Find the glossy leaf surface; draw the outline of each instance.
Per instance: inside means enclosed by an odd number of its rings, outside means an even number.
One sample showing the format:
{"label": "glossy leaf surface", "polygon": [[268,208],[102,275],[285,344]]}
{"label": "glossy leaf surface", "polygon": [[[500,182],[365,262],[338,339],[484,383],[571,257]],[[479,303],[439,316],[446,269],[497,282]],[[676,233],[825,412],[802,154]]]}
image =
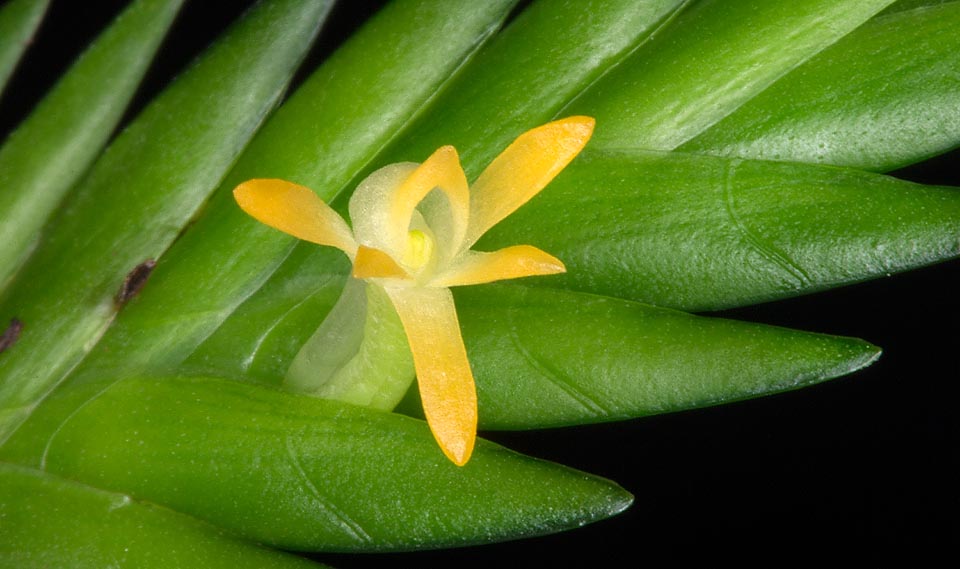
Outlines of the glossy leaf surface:
{"label": "glossy leaf surface", "polygon": [[107,150],[55,219],[50,232],[0,304],[0,317],[4,322],[16,316],[25,325],[16,347],[5,352],[0,362],[0,436],[1,440],[86,352],[90,350],[119,309],[116,297],[129,273],[146,260],[160,256],[202,204],[282,93],[327,11],[329,3],[276,0],[257,5],[157,99]]}
{"label": "glossy leaf surface", "polygon": [[902,12],[872,20],[804,64],[735,112],[681,148],[690,151],[753,158],[835,164],[885,172],[940,154],[960,144],[960,1]]}
{"label": "glossy leaf surface", "polygon": [[713,0],[695,3],[672,21],[649,42],[564,109],[563,114],[583,114],[597,118],[598,127],[591,144],[593,148],[628,147],[671,151],[728,115],[792,69],[854,29],[889,4],[892,0],[807,0],[787,2],[771,2],[767,0]]}
{"label": "glossy leaf surface", "polygon": [[[524,429],[609,421],[677,411],[793,389],[846,374],[870,364],[879,354],[879,349],[860,340],[807,333],[756,324],[694,316],[612,298],[517,285],[454,288],[462,332],[478,388],[481,429]],[[317,269],[314,280],[274,280],[247,303],[184,364],[190,373],[224,373],[263,383],[279,383],[297,350],[330,309],[343,278]],[[416,413],[416,407],[406,404],[403,411]]]}
{"label": "glossy leaf surface", "polygon": [[499,26],[514,0],[492,2],[411,0],[392,3],[376,15],[317,70],[278,111],[252,141],[196,224],[179,240],[161,262],[139,299],[128,307],[106,337],[91,367],[117,363],[115,356],[124,352],[122,363],[127,369],[152,368],[185,358],[204,338],[213,333],[240,302],[258,288],[288,253],[295,240],[255,221],[240,210],[229,191],[249,178],[283,178],[312,188],[328,201],[425,106],[446,81]]}
{"label": "glossy leaf surface", "polygon": [[49,3],[49,0],[10,0],[0,10],[0,94],[1,96],[8,80],[16,67],[41,21]]}
{"label": "glossy leaf surface", "polygon": [[132,5],[96,40],[0,149],[0,215],[5,221],[0,227],[0,291],[36,243],[43,225],[67,192],[77,181],[98,155],[116,126],[182,3],[182,0],[141,0]]}
{"label": "glossy leaf surface", "polygon": [[567,265],[567,274],[535,280],[539,286],[568,288],[691,311],[714,310],[800,295],[882,276],[956,257],[960,251],[960,191],[950,188],[923,186],[876,174],[824,166],[720,158],[674,153],[621,152],[585,152],[547,190],[489,233],[477,247],[489,251],[512,243],[527,242],[553,253]]}
{"label": "glossy leaf surface", "polygon": [[36,470],[5,464],[0,466],[0,566],[22,569],[61,567],[100,569],[105,567],[139,569],[161,568],[166,569],[202,567],[214,569],[267,569],[320,568],[317,564],[290,555],[268,550],[229,536],[224,531],[197,520],[156,505],[136,501],[125,495],[103,491]]}
{"label": "glossy leaf surface", "polygon": [[570,292],[506,285],[464,288],[457,297],[463,332],[477,379],[481,429],[525,429],[613,421],[712,405],[794,389],[848,374],[874,362],[881,350],[861,340],[823,335],[730,320],[700,317],[625,301]]}
{"label": "glossy leaf surface", "polygon": [[[425,422],[229,380],[197,378],[128,379],[116,381],[102,377],[78,388],[86,400],[65,422],[45,422],[42,408],[17,436],[27,436],[35,428],[50,436],[39,460],[43,469],[84,482],[160,503],[211,522],[249,539],[293,549],[349,551],[398,550],[451,546],[544,534],[574,527],[619,513],[631,503],[633,497],[611,482],[518,454],[479,440],[471,462],[461,468],[449,463],[437,447]],[[59,390],[57,397],[70,397],[69,390]]]}
{"label": "glossy leaf surface", "polygon": [[439,96],[429,111],[413,124],[405,136],[377,158],[381,164],[405,161],[422,162],[440,146],[455,145],[469,179],[474,180],[486,165],[521,133],[554,119],[561,108],[645,43],[656,30],[686,4],[686,0],[542,0],[533,3],[486,45]]}

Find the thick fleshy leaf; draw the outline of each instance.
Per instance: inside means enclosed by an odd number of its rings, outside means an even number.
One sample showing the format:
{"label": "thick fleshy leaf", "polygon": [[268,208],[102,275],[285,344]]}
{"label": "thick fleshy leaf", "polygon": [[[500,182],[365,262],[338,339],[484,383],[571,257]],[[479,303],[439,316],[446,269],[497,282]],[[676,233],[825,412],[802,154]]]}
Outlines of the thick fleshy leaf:
{"label": "thick fleshy leaf", "polygon": [[[234,185],[252,177],[276,176],[309,186],[329,197],[366,169],[396,160],[385,158],[365,166],[382,146],[397,137],[395,131],[423,107],[441,82],[463,63],[466,53],[490,34],[510,3],[451,2],[420,4],[399,2],[390,5],[362,29],[287,102],[256,137],[226,182]],[[413,129],[399,138],[386,155],[411,155],[412,148],[427,148],[413,157],[419,161],[447,141],[455,143],[463,160],[466,143],[475,175],[518,134],[550,117],[570,98],[646,37],[681,1],[665,0],[638,5],[634,0],[602,1],[607,8],[584,20],[582,2],[542,2],[531,6],[470,63],[443,92]],[[295,248],[281,268],[277,267],[291,249],[239,212],[234,204],[216,197],[205,215],[171,250],[136,303],[128,307],[106,338],[90,368],[163,368],[177,365],[190,356],[205,339],[236,324],[226,318],[276,271],[281,278],[317,263],[340,263],[322,248],[307,244]],[[424,15],[434,22],[427,27],[444,33],[423,37]],[[467,101],[484,107],[474,113],[458,110]],[[515,121],[500,129],[500,122],[509,107]],[[534,49],[543,41],[550,41],[551,50]],[[506,99],[473,96],[493,92]],[[261,365],[257,358],[249,361],[251,371]],[[512,53],[525,53],[530,57],[514,58]],[[490,120],[478,122],[476,117],[487,115]],[[519,77],[529,77],[519,89]],[[310,317],[316,330],[317,315]]]}
{"label": "thick fleshy leaf", "polygon": [[712,405],[799,388],[856,371],[875,361],[881,350],[861,340],[823,335],[723,319],[705,318],[615,299],[512,285],[457,289],[457,300],[465,339],[477,381],[481,429],[524,429],[612,421]]}
{"label": "thick fleshy leaf", "polygon": [[[514,0],[498,0],[494,2],[413,0],[387,5],[320,67],[264,125],[221,186],[229,190],[246,179],[266,177],[286,179],[316,190],[327,201],[363,170],[376,152],[394,138],[411,117],[421,111],[442,84],[454,73],[483,41],[491,35],[506,16]],[[238,208],[228,190],[217,193],[202,215],[165,256],[136,302],[129,305],[104,339],[101,360],[90,365],[112,367],[119,363],[128,368],[163,365],[185,359],[202,341],[220,327],[233,310],[262,284],[290,251],[292,240],[252,220]],[[315,252],[327,249],[306,243]]]}
{"label": "thick fleshy leaf", "polygon": [[955,0],[897,0],[877,15],[880,17],[898,12],[945,4],[957,1]]}
{"label": "thick fleshy leaf", "polygon": [[470,458],[475,443],[477,419],[477,407],[474,380],[463,342],[452,294],[449,289],[439,288],[411,287],[407,288],[387,288],[386,292],[397,311],[408,339],[415,366],[418,389],[427,421],[444,454],[458,466],[463,466]]}
{"label": "thick fleshy leaf", "polygon": [[862,24],[893,0],[799,0],[788,2],[771,2],[763,0],[727,0],[722,2],[698,2],[683,12],[629,58],[604,76],[585,93],[564,109],[564,114],[582,114],[595,117],[599,125],[591,148],[615,148],[628,147],[661,150],[671,150],[696,136],[772,85],[776,80]]}
{"label": "thick fleshy leaf", "polygon": [[49,4],[49,0],[10,0],[0,11],[0,95],[2,95],[4,88],[40,23]]}
{"label": "thick fleshy leaf", "polygon": [[[200,207],[283,92],[329,8],[329,3],[276,0],[258,4],[141,114],[110,147],[60,211],[42,245],[23,268],[0,306],[0,319],[7,321],[15,316],[24,324],[17,344],[0,358],[0,440],[93,347],[124,301],[137,292],[124,285],[127,274],[162,254]],[[142,283],[144,270],[139,270],[132,281]]]}
{"label": "thick fleshy leaf", "polygon": [[567,274],[535,279],[538,286],[567,288],[693,311],[713,310],[795,296],[883,276],[956,257],[960,251],[960,189],[916,185],[882,175],[832,167],[638,151],[594,153],[587,151],[538,198],[493,229],[477,248],[492,249],[519,242],[535,244],[560,258],[567,266]]}
{"label": "thick fleshy leaf", "polygon": [[396,550],[462,545],[543,534],[579,526],[621,512],[633,498],[610,481],[520,455],[480,440],[471,461],[464,467],[453,466],[441,453],[423,421],[232,381],[200,378],[104,380],[60,390],[51,399],[70,396],[71,388],[79,387],[86,401],[65,423],[45,421],[40,410],[16,436],[27,436],[35,426],[52,438],[38,458],[44,470],[103,488],[127,493],[209,521],[243,537],[292,549],[351,551]]}
{"label": "thick fleshy leaf", "polygon": [[884,172],[925,159],[960,145],[960,1],[933,7],[900,12],[870,21],[776,83],[772,87],[684,146],[682,150],[752,158],[828,163]]}
{"label": "thick fleshy leaf", "polygon": [[202,567],[214,569],[320,568],[318,564],[290,555],[268,550],[226,535],[224,531],[189,517],[152,504],[139,502],[126,495],[103,491],[43,472],[2,463],[0,472],[0,566],[21,569],[44,569],[54,567],[90,568],[169,569]]}
{"label": "thick fleshy leaf", "polygon": [[[789,390],[850,373],[873,362],[880,349],[860,340],[815,334],[755,324],[701,317],[626,301],[587,294],[510,284],[455,288],[456,304],[467,352],[477,384],[480,428],[532,428],[615,420],[693,408]],[[316,324],[330,308],[329,294],[343,286],[321,267],[315,267],[312,281],[306,278],[271,281],[185,364],[190,372],[214,371],[258,382],[277,382]],[[250,359],[256,362],[253,366],[239,364]],[[413,411],[406,403],[402,410]],[[319,289],[311,283],[324,283]]]}
{"label": "thick fleshy leaf", "polygon": [[405,161],[421,162],[437,148],[449,144],[457,148],[469,181],[473,180],[520,134],[557,117],[562,108],[645,42],[667,20],[688,2],[684,0],[540,0],[533,3],[521,13],[478,54],[439,95],[433,107],[413,124],[405,135],[382,154],[377,161],[382,164]]}
{"label": "thick fleshy leaf", "polygon": [[7,283],[39,238],[40,230],[67,192],[85,172],[100,152],[119,121],[181,5],[183,0],[141,0],[132,4],[102,33],[0,149],[0,216],[5,220],[0,226],[0,290]]}

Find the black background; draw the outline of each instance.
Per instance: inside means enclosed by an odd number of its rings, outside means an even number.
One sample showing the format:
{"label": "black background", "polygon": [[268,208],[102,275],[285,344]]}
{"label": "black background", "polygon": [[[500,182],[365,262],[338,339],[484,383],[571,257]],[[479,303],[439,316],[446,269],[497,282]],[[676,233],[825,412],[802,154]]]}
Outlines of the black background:
{"label": "black background", "polygon": [[[409,562],[422,567],[514,565],[521,559],[552,566],[618,566],[721,561],[756,561],[777,564],[798,560],[883,562],[903,553],[916,562],[946,551],[949,560],[960,529],[955,512],[960,507],[957,402],[960,295],[960,262],[953,262],[813,296],[723,312],[722,316],[820,332],[860,337],[885,348],[881,360],[863,372],[795,392],[712,408],[612,424],[523,433],[485,433],[490,438],[516,450],[614,479],[637,497],[633,507],[620,516],[564,534],[458,550],[381,555],[316,555],[317,559],[338,567],[377,567]],[[126,3],[119,0],[89,2],[54,0],[49,16],[0,103],[0,134],[10,131],[87,43]],[[127,115],[129,119],[251,1],[189,1]],[[300,80],[384,2],[344,0],[333,14],[301,72]],[[915,181],[960,186],[960,153],[955,152],[894,174]]]}

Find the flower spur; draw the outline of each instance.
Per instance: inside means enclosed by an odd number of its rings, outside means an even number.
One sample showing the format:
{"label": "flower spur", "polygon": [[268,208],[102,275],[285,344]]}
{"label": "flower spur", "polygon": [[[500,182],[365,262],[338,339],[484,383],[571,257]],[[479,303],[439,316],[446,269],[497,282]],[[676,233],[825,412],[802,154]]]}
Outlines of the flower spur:
{"label": "flower spur", "polygon": [[[530,245],[511,246],[494,252],[478,252],[470,249],[485,232],[535,196],[581,151],[593,133],[594,119],[576,116],[554,121],[522,134],[485,169],[470,187],[453,146],[440,147],[423,164],[407,163],[392,164],[375,171],[360,184],[348,204],[353,228],[309,189],[281,179],[254,179],[235,187],[234,196],[241,208],[259,221],[298,238],[342,250],[353,261],[352,278],[364,281],[375,295],[368,299],[387,298],[401,324],[412,357],[425,417],[441,449],[454,464],[465,465],[472,453],[477,427],[477,402],[474,381],[461,335],[450,287],[477,284],[528,276],[556,274],[566,271],[560,260]],[[348,317],[355,320],[364,316],[352,313]]]}

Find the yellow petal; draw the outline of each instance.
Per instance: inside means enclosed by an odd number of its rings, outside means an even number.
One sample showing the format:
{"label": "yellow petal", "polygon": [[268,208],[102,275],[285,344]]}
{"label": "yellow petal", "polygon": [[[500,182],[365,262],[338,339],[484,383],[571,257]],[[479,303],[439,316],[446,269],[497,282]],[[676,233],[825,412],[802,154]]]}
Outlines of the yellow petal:
{"label": "yellow petal", "polygon": [[355,257],[352,276],[357,279],[378,278],[409,278],[409,274],[401,267],[386,253],[377,249],[372,248],[361,245],[358,249]]}
{"label": "yellow petal", "polygon": [[448,288],[409,287],[385,289],[398,313],[409,342],[414,361],[419,389],[427,421],[442,451],[455,464],[462,467],[469,459],[475,443],[477,420],[477,401],[474,381],[463,343],[452,295]]}
{"label": "yellow petal", "polygon": [[452,146],[445,146],[438,149],[425,161],[417,167],[391,197],[389,208],[391,223],[397,239],[405,237],[410,225],[414,210],[421,201],[434,189],[440,189],[446,197],[446,204],[449,209],[438,216],[439,219],[426,219],[428,223],[438,235],[441,243],[452,253],[458,249],[466,233],[470,202],[468,184],[456,151]]}
{"label": "yellow petal", "polygon": [[478,240],[485,232],[532,198],[548,184],[582,149],[591,137],[595,122],[592,117],[574,116],[548,123],[522,134],[490,164],[471,187],[470,220],[465,241],[461,248],[466,249]]}
{"label": "yellow petal", "polygon": [[519,245],[505,248],[491,253],[467,251],[458,263],[431,281],[430,286],[448,287],[479,284],[502,280],[531,276],[563,273],[566,269],[560,260],[537,248],[527,245]]}
{"label": "yellow petal", "polygon": [[259,221],[263,223],[300,239],[323,245],[336,247],[347,253],[351,258],[355,255],[357,246],[349,227],[343,219],[308,188],[281,179],[252,179],[239,185],[232,191],[236,201],[244,211]]}

